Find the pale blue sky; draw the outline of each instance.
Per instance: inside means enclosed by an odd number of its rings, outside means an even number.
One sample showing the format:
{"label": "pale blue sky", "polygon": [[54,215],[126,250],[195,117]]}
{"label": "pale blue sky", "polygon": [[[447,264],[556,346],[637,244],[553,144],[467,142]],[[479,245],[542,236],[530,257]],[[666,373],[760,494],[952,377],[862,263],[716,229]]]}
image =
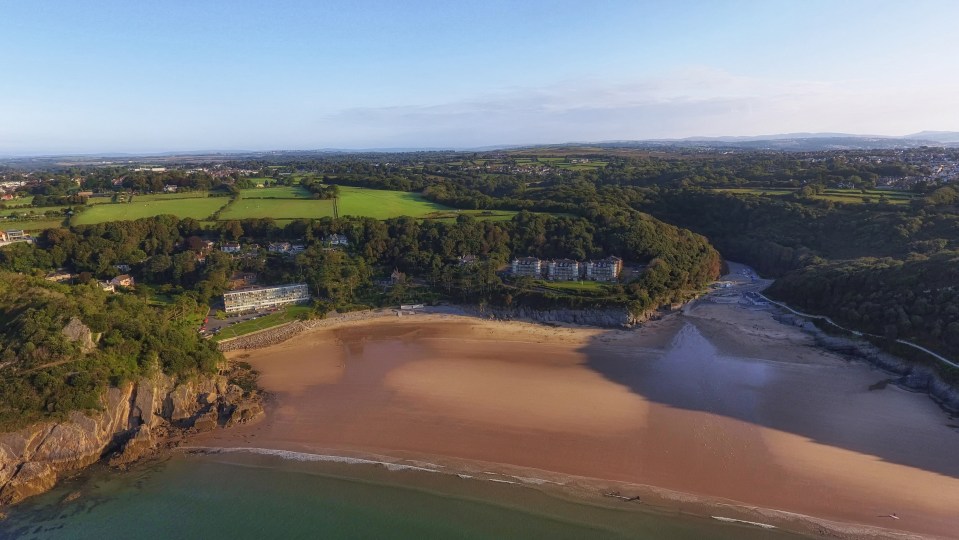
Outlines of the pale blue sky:
{"label": "pale blue sky", "polygon": [[559,2],[446,2],[168,1],[0,1],[0,153],[135,152],[197,150],[422,147],[472,147],[485,145],[826,131],[896,135],[923,130],[959,130],[959,1],[847,1]]}

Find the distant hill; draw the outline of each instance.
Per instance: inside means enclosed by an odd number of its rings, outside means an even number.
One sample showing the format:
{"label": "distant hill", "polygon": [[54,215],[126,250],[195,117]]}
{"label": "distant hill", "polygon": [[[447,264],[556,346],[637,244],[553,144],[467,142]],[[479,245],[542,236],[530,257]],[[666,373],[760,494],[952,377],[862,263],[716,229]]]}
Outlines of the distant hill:
{"label": "distant hill", "polygon": [[945,131],[923,131],[914,134],[908,135],[904,138],[911,139],[933,141],[943,143],[959,143],[959,132]]}
{"label": "distant hill", "polygon": [[611,149],[628,150],[668,151],[672,149],[800,151],[853,150],[915,148],[926,146],[941,146],[959,148],[959,131],[922,131],[903,136],[863,135],[827,132],[774,134],[753,136],[701,136],[671,139],[616,140],[531,144],[505,144],[466,148],[408,147],[353,149],[328,148],[308,150],[208,151],[159,152],[142,154],[104,153],[81,155],[62,154],[17,156],[0,154],[0,166],[27,167],[44,167],[86,165],[129,165],[139,162],[154,164],[214,163],[242,159],[266,159],[342,155],[398,154],[507,151],[520,152],[533,149],[569,152],[580,149],[593,153]]}
{"label": "distant hill", "polygon": [[680,148],[710,150],[736,149],[743,150],[801,151],[887,149],[908,148],[915,148],[923,146],[936,146],[959,147],[959,132],[926,131],[901,137],[874,135],[860,135],[837,133],[798,133],[745,136],[692,137],[680,139],[659,139],[624,141],[580,142],[556,145],[533,145],[525,148],[553,148],[590,147],[596,149],[630,149],[663,150],[671,148]]}

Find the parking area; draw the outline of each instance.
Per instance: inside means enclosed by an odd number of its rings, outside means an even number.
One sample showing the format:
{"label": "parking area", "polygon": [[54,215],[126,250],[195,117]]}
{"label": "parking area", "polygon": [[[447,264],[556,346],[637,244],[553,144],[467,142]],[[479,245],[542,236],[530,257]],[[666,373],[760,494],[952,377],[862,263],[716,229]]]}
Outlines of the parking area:
{"label": "parking area", "polygon": [[230,315],[223,319],[217,319],[215,316],[215,310],[211,309],[204,324],[200,327],[200,332],[205,335],[216,335],[224,329],[239,323],[256,319],[268,315],[277,311],[279,309],[274,307],[260,310],[233,315]]}

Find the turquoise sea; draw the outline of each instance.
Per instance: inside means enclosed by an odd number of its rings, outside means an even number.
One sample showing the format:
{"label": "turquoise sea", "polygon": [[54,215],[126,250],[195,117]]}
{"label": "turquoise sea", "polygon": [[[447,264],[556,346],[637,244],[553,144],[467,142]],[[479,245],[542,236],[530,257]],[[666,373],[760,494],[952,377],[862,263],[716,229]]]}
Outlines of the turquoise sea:
{"label": "turquoise sea", "polygon": [[7,510],[7,518],[0,522],[0,537],[21,539],[200,538],[204,539],[319,538],[330,539],[375,538],[419,539],[440,538],[483,539],[524,538],[742,539],[759,538],[798,538],[791,534],[679,514],[676,510],[655,511],[636,504],[607,499],[595,504],[551,494],[532,487],[461,478],[454,474],[387,470],[381,466],[298,462],[272,456],[236,454],[219,455],[177,455],[163,462],[143,465],[122,473],[97,466],[46,493]]}

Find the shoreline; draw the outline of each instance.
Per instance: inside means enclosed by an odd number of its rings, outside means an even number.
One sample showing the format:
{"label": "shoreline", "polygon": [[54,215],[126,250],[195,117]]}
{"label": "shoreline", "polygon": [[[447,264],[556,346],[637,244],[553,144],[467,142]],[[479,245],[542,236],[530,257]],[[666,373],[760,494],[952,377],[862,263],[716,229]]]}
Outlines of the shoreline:
{"label": "shoreline", "polygon": [[834,521],[798,513],[750,505],[736,501],[677,491],[657,486],[573,475],[500,463],[458,460],[444,456],[424,456],[401,458],[379,454],[319,454],[258,447],[181,446],[172,450],[176,453],[209,456],[241,454],[267,456],[292,462],[325,464],[333,463],[359,467],[381,467],[391,472],[409,471],[454,476],[464,480],[510,484],[518,487],[537,490],[547,495],[576,503],[600,506],[619,510],[659,514],[675,513],[770,530],[776,529],[811,536],[830,536],[854,539],[891,538],[901,539],[936,538],[888,528]]}
{"label": "shoreline", "polygon": [[[750,502],[730,492],[728,497],[723,495],[725,488],[717,488],[714,481],[712,492],[699,490],[697,481],[677,484],[642,475],[634,478],[620,476],[615,465],[602,474],[580,474],[600,470],[576,457],[577,466],[569,467],[574,462],[563,456],[551,456],[549,451],[515,461],[521,455],[490,442],[493,453],[456,446],[459,438],[482,440],[509,435],[510,444],[546,450],[538,440],[525,435],[528,430],[548,429],[561,433],[588,433],[599,428],[596,451],[603,452],[630,442],[614,443],[617,434],[602,435],[605,429],[619,430],[621,409],[632,410],[629,396],[609,397],[605,390],[603,400],[613,399],[600,410],[602,416],[612,416],[612,424],[595,426],[592,418],[579,418],[577,410],[560,407],[566,413],[557,413],[550,409],[560,403],[551,401],[547,411],[536,402],[524,402],[516,408],[532,407],[531,411],[521,411],[510,405],[488,411],[489,404],[476,408],[477,403],[465,405],[456,401],[454,393],[465,389],[453,374],[446,375],[442,365],[433,360],[430,351],[435,348],[448,363],[464,354],[464,377],[473,372],[481,386],[511,384],[508,380],[494,378],[484,383],[484,365],[491,363],[498,369],[500,360],[483,360],[482,366],[469,359],[480,349],[489,349],[488,358],[528,350],[544,357],[567,354],[594,356],[620,355],[626,349],[649,358],[644,363],[660,358],[685,327],[716,340],[717,354],[731,354],[746,358],[745,383],[750,386],[748,373],[762,365],[770,369],[784,369],[789,374],[803,375],[810,370],[828,370],[815,378],[819,380],[828,373],[855,371],[859,377],[869,377],[867,364],[852,365],[837,355],[816,347],[812,337],[796,328],[774,320],[770,310],[738,308],[700,300],[685,309],[687,317],[668,317],[645,324],[638,330],[614,330],[572,325],[555,325],[518,321],[492,321],[469,314],[464,315],[419,313],[411,317],[389,317],[376,321],[378,317],[349,320],[327,319],[322,328],[300,334],[297,339],[262,349],[227,353],[230,358],[253,362],[264,378],[261,387],[275,396],[269,401],[265,429],[231,431],[218,438],[201,437],[192,439],[188,444],[195,447],[242,448],[261,447],[270,451],[346,457],[369,456],[389,456],[389,460],[407,460],[463,464],[464,475],[484,471],[474,469],[475,463],[487,463],[496,471],[520,470],[516,475],[531,478],[581,478],[605,484],[607,491],[619,491],[631,496],[630,490],[641,490],[643,504],[650,504],[664,493],[674,494],[662,499],[664,508],[675,508],[677,504],[690,504],[694,514],[760,522],[774,518],[776,526],[812,535],[826,532],[865,538],[894,534],[904,538],[929,537],[946,537],[941,525],[921,525],[918,534],[912,526],[901,529],[883,527],[881,518],[894,511],[905,512],[899,503],[878,506],[869,520],[836,518],[835,512],[817,513],[802,510],[816,505],[787,503],[791,495],[781,493],[766,506],[754,502],[768,502],[761,497]],[[827,474],[829,484],[845,477],[842,470],[846,462],[867,473],[866,479],[841,489],[847,498],[861,489],[873,490],[867,476],[888,468],[894,485],[930,477],[925,470],[919,476],[898,465],[869,464],[844,448],[833,448],[813,432],[809,439],[795,437],[793,433],[766,432],[766,428],[760,428],[757,451],[787,455],[800,450],[816,461],[811,473],[778,460],[765,466],[787,467],[788,474]],[[330,415],[356,413],[351,409],[363,409],[356,421],[369,421],[383,429],[398,429],[399,443],[385,435],[379,438],[343,420],[328,430],[318,427],[325,435],[298,434],[290,438],[283,434],[299,425],[298,430],[318,422],[326,424],[328,417],[310,419],[311,412],[306,412],[306,420],[299,420],[289,407],[302,407],[314,399],[323,399],[326,407],[336,408]],[[364,398],[337,390],[337,381],[344,377],[351,380],[348,366],[366,365],[366,369],[374,369],[378,361],[368,364],[375,359],[383,359],[384,365],[375,377],[376,381],[386,381],[391,389],[384,394],[372,394],[375,409],[367,409],[363,402]],[[435,423],[430,414],[436,407],[449,408],[447,412],[457,418],[469,418],[470,429],[451,423],[452,432],[445,436],[424,428],[419,422]],[[717,435],[729,430],[729,436],[756,439],[756,428],[742,422],[730,423],[720,417],[708,422],[723,426]],[[428,401],[412,403],[394,411],[402,416],[391,417],[392,396],[398,389],[402,394],[427,392]],[[417,423],[407,425],[428,439],[422,443],[409,442],[401,433],[404,428],[390,425],[397,419],[404,427],[409,414]],[[573,452],[590,451],[592,438],[575,441],[565,436],[556,443],[574,445]],[[408,359],[401,352],[396,360],[387,360],[393,353],[391,348],[401,343],[417,348]],[[801,400],[816,399],[805,383],[789,391]],[[565,373],[586,366],[572,358],[555,366]],[[519,412],[519,416],[532,414],[532,425],[523,419],[506,418],[502,416],[506,411]],[[545,376],[550,382],[549,373],[519,371],[516,376],[523,378]],[[892,405],[903,401],[903,397],[887,391],[882,397]],[[591,499],[600,498],[601,484],[591,484]],[[523,391],[518,387],[514,390],[501,390],[496,394],[505,397]],[[276,369],[283,370],[293,370],[283,379],[275,379]],[[556,380],[562,392],[576,391],[561,380]],[[530,358],[530,363],[537,368],[549,360]],[[678,413],[678,422],[687,422],[691,412]],[[714,468],[702,470],[709,476],[724,474]],[[575,384],[589,386],[599,384],[594,378]],[[430,370],[417,369],[407,374],[403,372],[422,364]],[[331,359],[339,350],[348,356],[337,360]],[[508,369],[520,368],[526,363],[514,361]],[[339,435],[344,429],[354,433],[344,439]],[[951,484],[944,480],[937,480],[939,488]],[[283,368],[278,367],[301,357],[294,364]],[[765,356],[763,351],[783,351]],[[484,459],[499,454],[503,459]],[[336,396],[326,396],[327,392],[343,394]],[[367,384],[358,379],[350,384]],[[490,422],[499,423],[500,427],[491,427]],[[514,439],[521,433],[526,439]],[[721,463],[714,463],[718,467],[729,467]],[[738,318],[729,320],[730,312]],[[799,425],[800,433],[808,427]],[[879,394],[869,392],[870,399]],[[813,501],[821,496],[809,495]],[[611,436],[610,443],[601,442]],[[613,461],[624,458],[610,456]],[[881,491],[890,493],[890,486]],[[878,501],[878,494],[870,497]],[[907,522],[895,521],[900,526]]]}

